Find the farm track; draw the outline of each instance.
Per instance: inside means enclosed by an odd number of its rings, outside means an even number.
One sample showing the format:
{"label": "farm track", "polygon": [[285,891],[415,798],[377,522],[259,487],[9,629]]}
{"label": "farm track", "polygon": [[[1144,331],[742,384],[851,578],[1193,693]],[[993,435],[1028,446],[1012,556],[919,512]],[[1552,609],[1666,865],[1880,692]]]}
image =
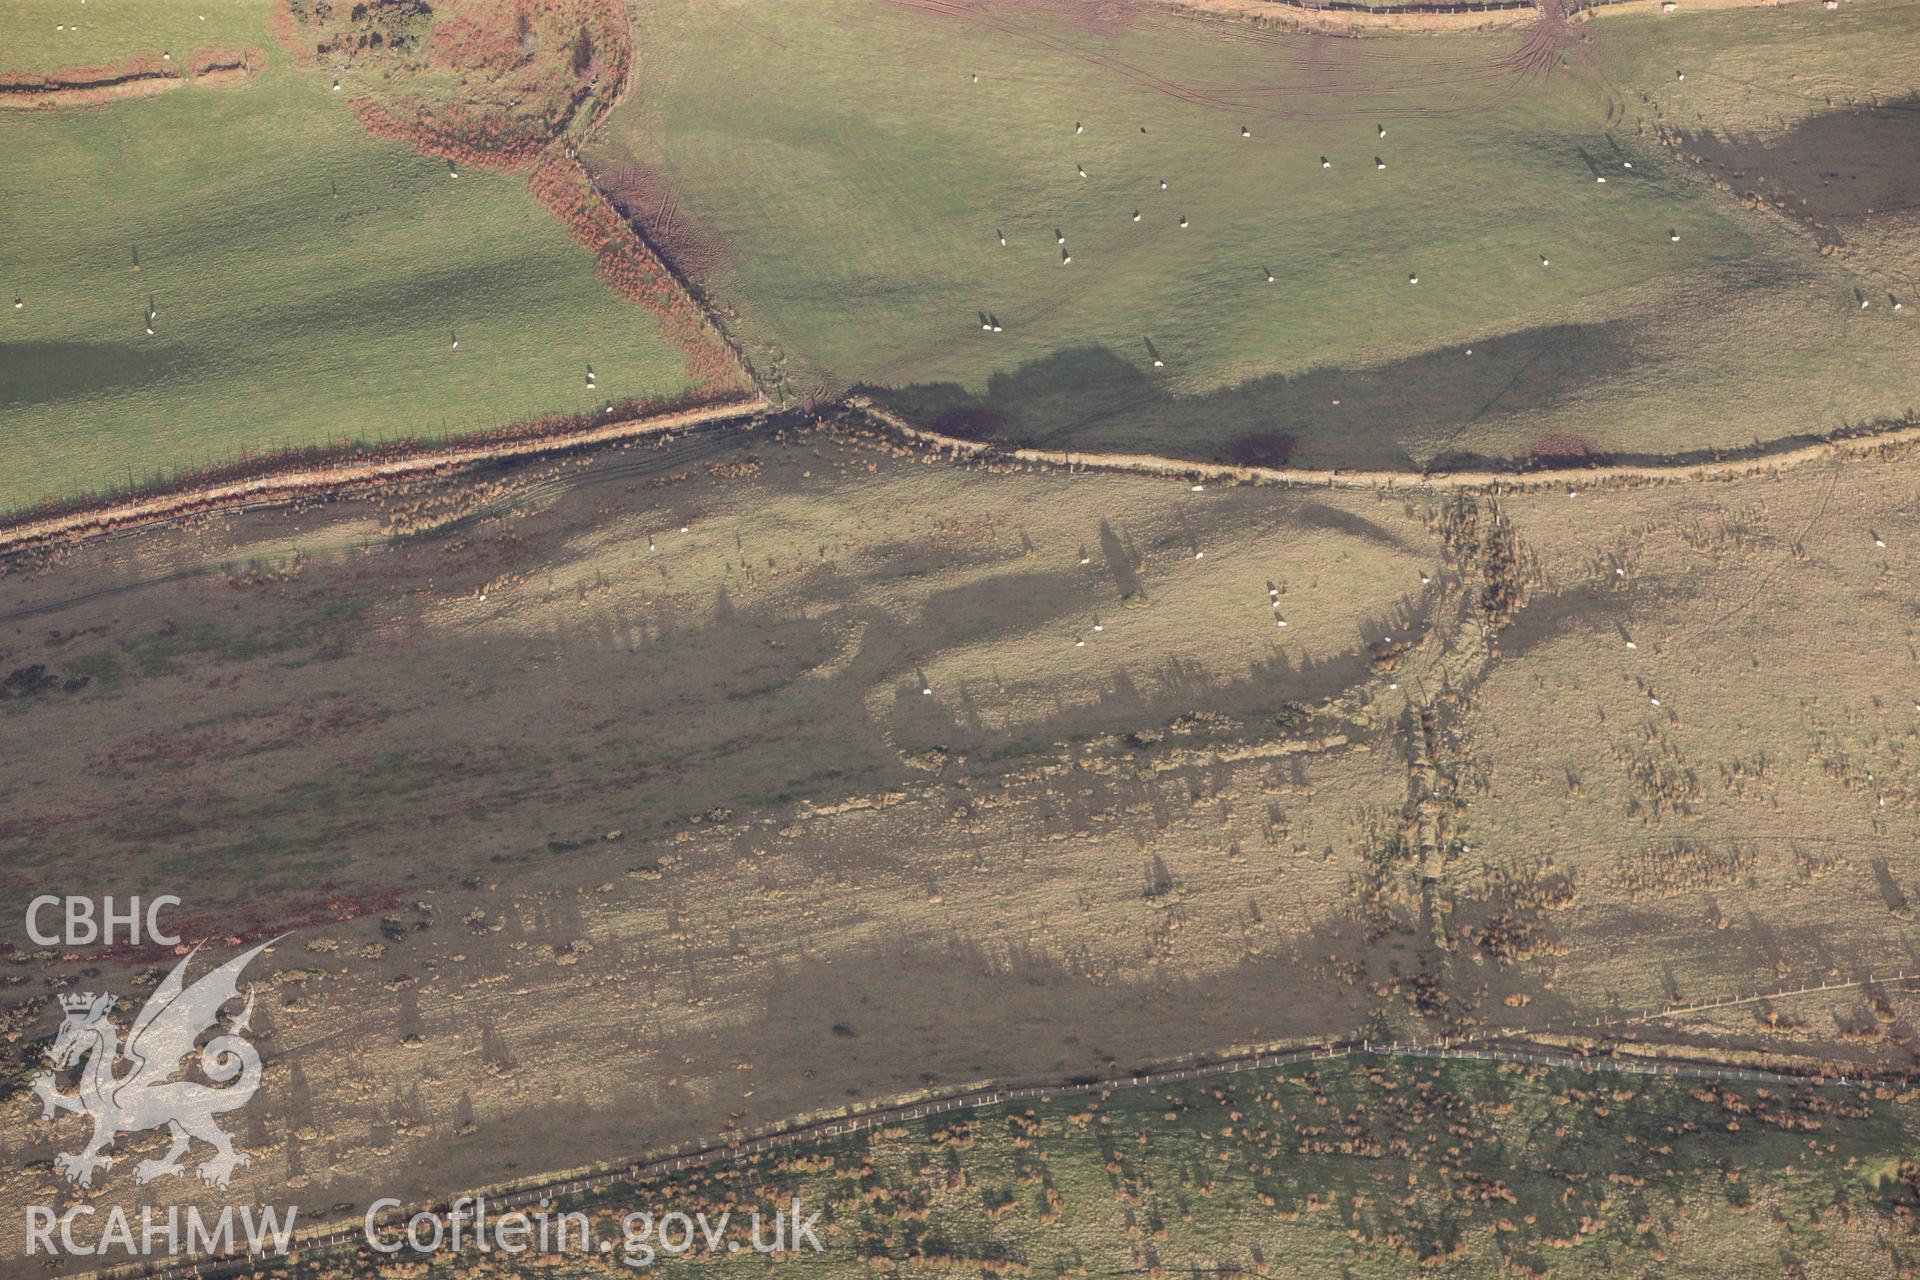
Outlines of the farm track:
{"label": "farm track", "polygon": [[[1151,455],[1001,447],[921,428],[859,395],[840,404],[888,435],[961,458],[1015,462],[1078,473],[1114,472],[1185,480],[1356,489],[1516,492],[1556,488],[1578,489],[1730,480],[1877,455],[1904,453],[1920,445],[1920,424],[1885,424],[1848,435],[1786,441],[1752,450],[1673,460],[1520,470],[1414,471],[1276,468]],[[443,449],[396,458],[280,472],[29,520],[0,529],[0,556],[54,543],[125,539],[169,520],[204,514],[241,514],[340,495],[390,482],[683,433],[704,435],[729,426],[750,430],[777,410],[758,396],[717,406],[628,419],[573,434]],[[560,485],[617,478],[648,465],[636,460],[574,478],[541,481],[538,491],[558,492]],[[530,491],[520,490],[485,504],[462,520],[488,514],[526,500]]]}
{"label": "farm track", "polygon": [[1779,443],[1777,447],[1662,463],[1646,462],[1525,470],[1397,471],[1336,469],[1328,471],[1232,464],[1140,454],[1116,454],[1028,448],[997,448],[988,443],[950,436],[921,428],[857,395],[846,404],[890,433],[961,456],[987,457],[1083,472],[1120,472],[1162,476],[1190,481],[1211,479],[1225,483],[1259,483],[1351,489],[1476,490],[1511,492],[1557,488],[1576,490],[1615,486],[1728,480],[1888,452],[1904,452],[1920,444],[1920,426],[1905,423],[1864,430],[1858,434]]}
{"label": "farm track", "polygon": [[765,399],[756,396],[717,405],[625,419],[565,434],[440,448],[399,457],[269,472],[248,478],[25,520],[0,531],[0,554],[58,540],[123,534],[134,526],[145,526],[188,515],[215,512],[231,514],[268,508],[402,479],[467,469],[755,419],[773,408]]}
{"label": "farm track", "polygon": [[[420,532],[358,538],[318,547],[303,544],[297,551],[308,560],[336,557],[379,546],[421,542],[443,537],[479,520],[548,500],[570,489],[645,477],[701,462],[739,447],[736,440],[718,433],[692,433],[684,437],[668,435],[651,442],[651,453],[599,462],[595,467],[566,478],[547,477],[488,500],[460,516]],[[256,563],[261,556],[216,559],[1,613],[0,624],[56,614],[78,605],[180,581],[199,578]],[[152,524],[129,524],[102,531],[91,541],[108,544],[139,538]],[[226,516],[286,506],[287,497],[263,498],[221,511]]]}

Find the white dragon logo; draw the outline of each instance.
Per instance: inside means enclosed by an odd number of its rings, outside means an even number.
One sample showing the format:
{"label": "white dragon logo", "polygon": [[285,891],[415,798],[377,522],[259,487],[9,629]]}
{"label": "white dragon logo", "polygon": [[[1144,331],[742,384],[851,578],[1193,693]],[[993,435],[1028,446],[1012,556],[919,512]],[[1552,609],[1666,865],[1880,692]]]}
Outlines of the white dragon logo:
{"label": "white dragon logo", "polygon": [[[196,1137],[216,1150],[196,1171],[207,1185],[226,1189],[234,1169],[249,1163],[213,1118],[247,1104],[260,1085],[261,1063],[256,1049],[239,1035],[248,1029],[254,999],[250,991],[243,1011],[198,1052],[201,1070],[222,1089],[177,1077],[200,1035],[217,1023],[221,1007],[237,996],[240,973],[274,939],[250,950],[186,987],[183,979],[197,947],[167,974],[134,1021],[123,1056],[114,1024],[107,1018],[116,1001],[110,993],[62,995],[66,1017],[47,1056],[57,1071],[86,1058],[74,1095],[57,1092],[54,1071],[43,1072],[32,1082],[47,1121],[63,1110],[91,1116],[95,1127],[90,1143],[78,1154],[58,1154],[55,1165],[71,1183],[90,1188],[95,1172],[113,1164],[104,1153],[118,1134],[167,1127],[172,1143],[162,1159],[144,1159],[136,1166],[135,1180],[143,1184],[165,1175],[183,1173],[182,1160]],[[124,1075],[116,1072],[122,1056],[132,1065]]]}

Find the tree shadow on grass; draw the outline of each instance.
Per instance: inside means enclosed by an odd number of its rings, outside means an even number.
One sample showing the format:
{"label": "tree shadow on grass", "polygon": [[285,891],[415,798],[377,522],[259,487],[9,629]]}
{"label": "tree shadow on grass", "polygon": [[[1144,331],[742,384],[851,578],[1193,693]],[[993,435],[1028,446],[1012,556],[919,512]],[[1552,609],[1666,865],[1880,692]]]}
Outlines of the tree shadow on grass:
{"label": "tree shadow on grass", "polygon": [[1846,243],[1846,234],[1874,221],[1909,216],[1920,203],[1920,92],[1882,103],[1873,111],[1840,107],[1809,117],[1774,135],[1714,135],[1675,130],[1673,136],[1684,150],[1700,152],[1731,171],[1728,176],[1743,191],[1749,185],[1782,201],[1822,243]]}
{"label": "tree shadow on grass", "polygon": [[[1368,366],[1313,369],[1296,376],[1268,375],[1226,388],[1186,396],[1105,346],[1071,348],[992,376],[982,396],[953,383],[926,383],[897,388],[866,386],[858,390],[923,426],[958,436],[1015,446],[1164,454],[1211,462],[1406,470],[1487,453],[1526,456],[1542,452],[1532,432],[1518,451],[1491,447],[1513,437],[1511,422],[1537,416],[1578,392],[1659,358],[1642,350],[1628,321],[1595,324],[1543,326]],[[1582,441],[1573,449],[1557,444],[1546,452],[1601,455],[1607,443]]]}
{"label": "tree shadow on grass", "polygon": [[104,395],[181,372],[185,363],[178,354],[130,341],[103,343],[69,342],[0,342],[0,406],[21,407],[51,403],[91,395]]}

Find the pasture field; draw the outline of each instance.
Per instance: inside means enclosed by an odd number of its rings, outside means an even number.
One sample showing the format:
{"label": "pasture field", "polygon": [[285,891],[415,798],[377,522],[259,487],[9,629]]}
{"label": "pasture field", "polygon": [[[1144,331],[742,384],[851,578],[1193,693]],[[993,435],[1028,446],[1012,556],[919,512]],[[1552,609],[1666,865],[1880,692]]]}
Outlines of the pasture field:
{"label": "pasture field", "polygon": [[[270,1066],[245,1185],[262,1197],[297,1176],[307,1203],[418,1199],[931,1089],[1112,1074],[1236,1046],[1488,1034],[1729,1061],[1913,1068],[1919,1007],[1910,898],[1920,891],[1920,694],[1911,596],[1920,494],[1910,456],[1862,457],[1730,482],[1487,495],[1217,484],[973,462],[902,448],[846,419],[662,441],[12,557],[0,595],[0,862],[14,891],[75,879],[117,896],[181,892],[189,935],[286,939],[260,971],[259,1022]],[[4,1079],[31,1071],[60,983],[137,991],[163,957],[132,950],[42,953],[15,932]],[[19,1094],[0,1100],[0,1137],[24,1158],[0,1183],[0,1223],[59,1190],[48,1159],[69,1134]],[[1847,985],[1700,1011],[1693,1005],[1830,982]]]}
{"label": "pasture field", "polygon": [[[596,275],[596,262],[530,194],[523,174],[464,169],[371,135],[323,70],[296,66],[266,30],[267,5],[218,2],[203,8],[230,41],[266,50],[266,70],[246,83],[210,89],[193,82],[149,99],[43,112],[1,112],[0,262],[0,512],[144,482],[254,452],[485,431],[550,412],[586,412],[607,401],[679,399],[692,389],[685,356],[652,314],[621,298]],[[147,18],[147,10],[104,1],[70,8],[116,33]],[[158,38],[126,36],[127,44],[152,50],[197,3],[150,5]],[[18,27],[43,25],[38,3],[0,15],[0,48]]]}
{"label": "pasture field", "polygon": [[109,68],[137,55],[170,53],[178,61],[200,46],[213,43],[258,47],[265,46],[264,16],[269,6],[261,0],[87,0],[13,0],[0,15],[0,77],[9,72],[45,73],[75,67]]}
{"label": "pasture field", "polygon": [[[1107,1089],[949,1114],[576,1200],[614,1240],[630,1207],[743,1211],[797,1194],[826,1215],[811,1275],[1015,1280],[1770,1275],[1837,1280],[1920,1271],[1920,609],[1920,431],[1801,451],[1710,474],[1692,464],[1479,479],[1404,469],[1603,452],[1662,459],[1912,413],[1920,3],[1686,12],[1345,37],[1198,17],[1125,0],[487,0],[206,10],[209,41],[262,51],[257,68],[106,105],[1,112],[0,442],[0,514],[283,447],[415,439],[710,393],[737,370],[575,166],[570,148],[711,303],[780,409],[687,430],[8,544],[0,564],[0,873],[7,896],[173,897],[182,943],[46,944],[16,909],[0,929],[0,1257],[12,1257],[30,1206],[301,1204],[303,1225],[356,1222],[377,1197],[418,1205],[903,1102],[1013,1084]],[[262,1063],[230,1187],[136,1181],[166,1135],[126,1131],[90,1191],[67,1179],[86,1118],[43,1114],[33,1085],[75,991],[140,1003],[192,942],[215,953],[265,941],[242,1019]],[[175,41],[198,0],[73,0],[83,30],[48,35],[43,0],[22,0],[20,59],[106,66]],[[383,1259],[359,1250],[273,1262],[272,1280],[633,1275],[620,1257]],[[1090,448],[1391,472],[1273,483],[1071,456]],[[905,438],[850,389],[929,427],[1049,446],[1024,456]],[[1114,1081],[1262,1050],[1289,1065],[1143,1089]],[[1404,1043],[1592,1057],[1592,1071],[1404,1055]],[[781,1265],[748,1252],[654,1263],[677,1280]],[[1690,1071],[1663,1081],[1619,1069],[1641,1057]]]}
{"label": "pasture field", "polygon": [[[1920,1171],[1907,1157],[1916,1134],[1910,1107],[1841,1090],[1661,1081],[1619,1075],[1373,1059],[987,1107],[801,1145],[691,1174],[657,1177],[561,1200],[552,1211],[585,1214],[594,1239],[614,1242],[613,1258],[443,1256],[433,1274],[457,1274],[462,1264],[496,1276],[605,1276],[631,1258],[673,1276],[776,1274],[793,1267],[832,1277],[912,1275],[930,1271],[1022,1276],[1219,1274],[1237,1276],[1382,1280],[1435,1270],[1450,1276],[1895,1275],[1916,1253],[1907,1228],[1920,1204]],[[766,1227],[796,1200],[818,1219],[819,1256],[748,1257],[754,1216]],[[299,1280],[348,1275],[415,1274],[405,1253],[387,1263],[338,1251],[307,1257],[288,1270]],[[716,1243],[683,1250],[675,1223],[661,1235],[628,1222],[631,1213],[703,1215]]]}
{"label": "pasture field", "polygon": [[[1622,14],[1575,24],[1337,38],[1171,14],[1154,6],[819,0],[781,6],[650,1],[633,7],[649,68],[589,155],[602,179],[732,317],[766,380],[798,397],[860,384],[929,425],[1049,444],[1219,457],[1236,446],[1308,465],[1415,466],[1450,457],[1593,451],[1654,455],[1740,444],[1901,414],[1918,400],[1910,310],[1858,309],[1859,277],[1792,224],[1749,209],[1661,139],[1662,119],[1764,139],[1779,115],[1724,101],[1736,80],[1750,99],[1785,93],[1806,110],[1787,51],[1887,88],[1913,81],[1915,7],[1871,0],[1831,13]],[[1680,40],[1707,70],[1696,114],[1668,65],[1667,40]],[[1746,47],[1747,23],[1793,27],[1793,37]],[[1846,145],[1848,115],[1828,137]]]}

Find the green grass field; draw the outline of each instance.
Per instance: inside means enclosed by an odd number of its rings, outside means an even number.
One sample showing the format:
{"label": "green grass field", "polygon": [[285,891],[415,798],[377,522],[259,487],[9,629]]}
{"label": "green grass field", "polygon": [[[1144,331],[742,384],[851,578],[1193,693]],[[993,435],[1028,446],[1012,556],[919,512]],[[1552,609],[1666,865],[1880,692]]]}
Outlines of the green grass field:
{"label": "green grass field", "polygon": [[172,53],[177,61],[199,46],[219,42],[263,47],[266,41],[262,16],[267,6],[259,0],[85,0],[11,0],[0,15],[0,73],[18,71],[40,73],[73,67],[108,66],[134,55]]}
{"label": "green grass field", "polygon": [[[573,1238],[610,1242],[615,1261],[673,1276],[804,1273],[829,1276],[1272,1277],[1536,1276],[1895,1275],[1916,1251],[1898,1223],[1914,1214],[1914,1188],[1899,1177],[1912,1126],[1890,1102],[1835,1089],[1813,1090],[1413,1060],[1349,1059],[1189,1084],[981,1108],[794,1147],[789,1152],[560,1201],[551,1212],[585,1215]],[[431,1260],[433,1275],[578,1276],[613,1274],[613,1260],[561,1253],[557,1233],[519,1258],[453,1252],[363,1261],[366,1275],[406,1275]],[[766,1225],[796,1197],[815,1221],[821,1252],[769,1258],[749,1253],[753,1215]],[[703,1215],[714,1241],[687,1247],[671,1214]],[[338,1251],[295,1263],[296,1277],[341,1275]]]}
{"label": "green grass field", "polygon": [[[202,7],[223,38],[269,50],[268,69],[247,84],[212,89],[191,83],[151,98],[75,110],[0,114],[0,245],[0,512],[144,481],[253,450],[487,430],[546,412],[584,410],[603,400],[677,397],[690,389],[685,357],[648,313],[616,296],[596,275],[594,261],[528,193],[522,175],[468,171],[452,179],[447,163],[371,137],[323,73],[298,70],[264,30],[265,6],[165,1],[139,11],[161,38],[103,33],[84,58],[159,47]],[[23,27],[39,51],[53,32],[37,0],[0,16],[0,48]],[[98,0],[77,12],[131,18],[124,5]],[[150,298],[158,312],[145,335]]]}
{"label": "green grass field", "polygon": [[[1576,28],[1562,68],[1525,70],[1520,30],[1317,38],[1112,5],[1091,21],[1065,3],[1004,9],[862,0],[743,7],[654,0],[636,8],[648,69],[593,158],[609,178],[639,168],[675,205],[667,235],[702,245],[708,293],[734,312],[761,369],[798,393],[873,383],[927,421],[996,421],[1007,438],[1209,455],[1242,432],[1285,431],[1305,464],[1405,465],[1452,453],[1523,454],[1554,433],[1635,454],[1729,445],[1899,413],[1920,398],[1909,329],[1887,309],[1855,316],[1857,280],[1789,226],[1743,209],[1644,133],[1673,73],[1659,53],[1671,31],[1720,50],[1719,68],[1787,82],[1790,48],[1906,71],[1918,9],[1866,1],[1839,27],[1808,5],[1791,20],[1810,29],[1743,56],[1745,24],[1781,19],[1752,13],[1613,17]],[[981,333],[981,311],[1004,331]]]}

